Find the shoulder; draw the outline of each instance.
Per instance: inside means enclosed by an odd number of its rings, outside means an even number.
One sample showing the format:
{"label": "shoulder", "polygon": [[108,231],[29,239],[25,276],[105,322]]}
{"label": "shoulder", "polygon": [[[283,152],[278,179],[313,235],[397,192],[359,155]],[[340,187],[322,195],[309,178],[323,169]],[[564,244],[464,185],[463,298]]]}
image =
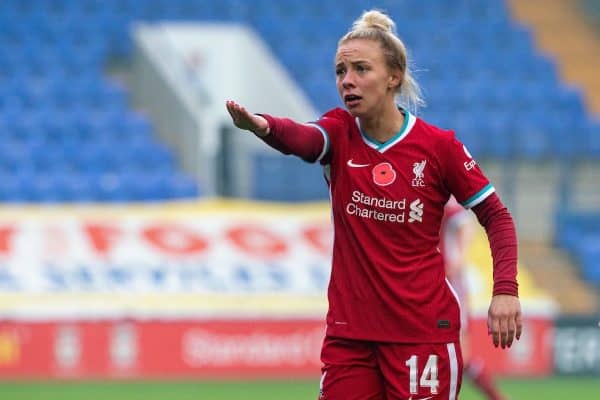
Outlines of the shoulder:
{"label": "shoulder", "polygon": [[329,137],[336,137],[347,134],[352,128],[353,124],[355,124],[353,116],[346,110],[339,108],[335,108],[328,111],[324,114],[316,121],[314,123],[324,130]]}
{"label": "shoulder", "polygon": [[454,131],[441,128],[428,122],[418,116],[416,119],[415,126],[420,132],[424,136],[429,140],[442,144],[444,143],[449,144],[456,140],[456,136]]}
{"label": "shoulder", "polygon": [[332,119],[339,120],[347,124],[355,118],[346,110],[339,107],[337,107],[328,111],[321,116],[319,120],[328,119]]}

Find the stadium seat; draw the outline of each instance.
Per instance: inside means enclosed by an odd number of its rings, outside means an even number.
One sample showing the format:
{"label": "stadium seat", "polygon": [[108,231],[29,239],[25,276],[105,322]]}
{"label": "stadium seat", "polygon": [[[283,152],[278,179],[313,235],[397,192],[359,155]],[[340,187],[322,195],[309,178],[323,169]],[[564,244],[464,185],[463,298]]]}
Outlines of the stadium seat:
{"label": "stadium seat", "polygon": [[600,231],[599,233],[587,235],[579,245],[580,249],[578,252],[582,268],[583,277],[586,281],[591,282],[600,287]]}
{"label": "stadium seat", "polygon": [[166,195],[175,198],[184,198],[191,199],[196,198],[202,194],[201,188],[199,187],[198,183],[187,174],[179,173],[172,178],[165,181],[169,188]]}

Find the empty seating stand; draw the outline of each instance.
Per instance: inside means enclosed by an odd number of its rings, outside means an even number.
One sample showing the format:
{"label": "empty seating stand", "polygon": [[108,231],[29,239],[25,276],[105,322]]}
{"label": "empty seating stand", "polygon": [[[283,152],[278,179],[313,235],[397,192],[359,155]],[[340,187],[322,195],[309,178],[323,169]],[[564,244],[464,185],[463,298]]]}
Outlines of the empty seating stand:
{"label": "empty seating stand", "polygon": [[0,202],[43,202],[146,201],[198,197],[199,191],[197,183],[178,169],[172,152],[156,139],[149,119],[130,108],[126,88],[104,75],[104,69],[110,57],[126,57],[129,50],[128,21],[137,17],[132,13],[137,2],[129,2],[130,11],[117,2],[55,0],[26,2],[6,0],[0,7],[0,134],[0,174],[4,177],[0,191]]}
{"label": "empty seating stand", "polygon": [[[580,92],[559,82],[554,62],[536,51],[529,30],[511,21],[504,1],[454,0],[423,1],[419,0],[347,0],[341,8],[335,0],[257,0],[250,2],[239,0],[78,0],[3,0],[0,9],[0,132],[1,173],[10,174],[23,170],[23,174],[45,177],[38,190],[6,194],[7,187],[0,190],[0,201],[45,201],[47,192],[49,201],[107,200],[157,200],[169,198],[197,196],[199,189],[177,169],[172,153],[156,140],[149,120],[129,108],[127,90],[103,75],[104,64],[112,57],[129,57],[132,48],[128,30],[132,21],[162,21],[235,22],[249,25],[262,36],[321,112],[340,104],[334,85],[333,60],[337,41],[363,10],[375,7],[385,10],[398,22],[398,32],[408,46],[411,63],[429,104],[418,113],[444,128],[454,129],[476,157],[504,160],[545,160],[598,159],[600,155],[600,125],[585,113]],[[266,181],[256,181],[252,191],[256,198],[285,199],[325,199],[327,190],[294,192],[286,182],[271,178]],[[304,170],[305,166],[273,155],[278,171]],[[323,185],[320,173],[305,175],[308,187]],[[142,179],[144,188],[124,189],[131,176]],[[75,179],[50,179],[46,175],[74,174]],[[256,160],[257,170],[265,160]],[[91,178],[100,185],[88,185]]]}

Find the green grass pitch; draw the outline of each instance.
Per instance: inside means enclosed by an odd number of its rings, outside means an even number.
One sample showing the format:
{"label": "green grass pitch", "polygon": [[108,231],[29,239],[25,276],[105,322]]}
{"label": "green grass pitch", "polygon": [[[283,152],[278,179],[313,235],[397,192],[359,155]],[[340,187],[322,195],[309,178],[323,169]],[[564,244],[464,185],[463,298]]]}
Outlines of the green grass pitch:
{"label": "green grass pitch", "polygon": [[[0,381],[0,399],[5,400],[177,400],[197,400],[201,399],[214,400],[316,400],[318,391],[318,379],[313,380],[280,381],[205,381],[195,380],[173,381],[93,381],[78,382],[56,381],[41,382],[37,381]],[[600,377],[578,378],[555,378],[544,379],[522,379],[500,380],[501,386],[512,400],[536,400],[597,399],[600,393]],[[466,382],[461,391],[460,400],[485,400]]]}

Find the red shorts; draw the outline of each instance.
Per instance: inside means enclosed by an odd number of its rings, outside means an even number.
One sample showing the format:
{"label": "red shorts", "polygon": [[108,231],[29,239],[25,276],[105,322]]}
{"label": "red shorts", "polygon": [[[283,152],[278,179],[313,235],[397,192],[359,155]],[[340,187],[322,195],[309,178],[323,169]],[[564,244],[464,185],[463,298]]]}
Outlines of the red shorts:
{"label": "red shorts", "polygon": [[322,348],[321,357],[323,364],[319,400],[429,400],[438,399],[457,400],[462,380],[463,364],[459,342],[449,343],[417,344],[401,344],[363,341],[326,337]]}

